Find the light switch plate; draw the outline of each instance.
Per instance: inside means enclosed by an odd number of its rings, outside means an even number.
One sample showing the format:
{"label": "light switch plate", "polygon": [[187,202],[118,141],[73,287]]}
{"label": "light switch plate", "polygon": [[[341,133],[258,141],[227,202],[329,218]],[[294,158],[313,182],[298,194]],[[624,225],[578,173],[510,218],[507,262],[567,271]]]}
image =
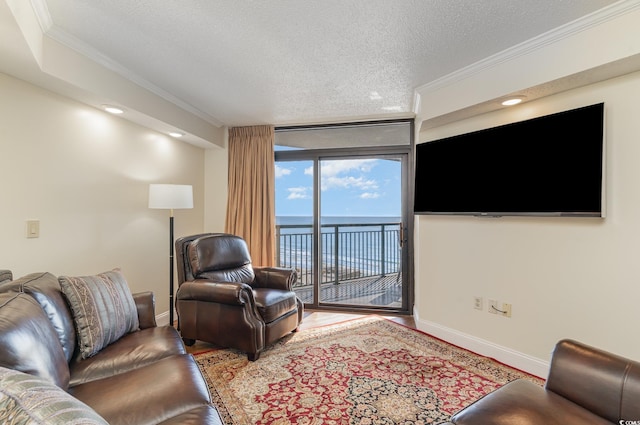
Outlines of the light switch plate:
{"label": "light switch plate", "polygon": [[27,238],[38,238],[39,236],[39,220],[28,220],[27,223]]}

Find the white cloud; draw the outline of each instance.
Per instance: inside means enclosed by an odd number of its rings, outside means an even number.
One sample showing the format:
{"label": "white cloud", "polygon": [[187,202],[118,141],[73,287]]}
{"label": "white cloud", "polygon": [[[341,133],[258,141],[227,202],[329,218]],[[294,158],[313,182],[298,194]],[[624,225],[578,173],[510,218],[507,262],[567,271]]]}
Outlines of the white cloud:
{"label": "white cloud", "polygon": [[[360,159],[356,160],[326,160],[321,163],[321,175],[323,179],[337,177],[335,176],[351,173],[368,173],[374,168],[378,161],[377,159]],[[304,173],[306,175],[313,175],[313,166],[305,168]]]}
{"label": "white cloud", "polygon": [[322,186],[322,190],[327,190],[335,188],[344,188],[342,189],[355,188],[361,190],[373,190],[378,188],[377,180],[370,179],[366,179],[362,176],[356,177],[350,176],[340,177],[335,176],[323,178],[321,184]]}
{"label": "white cloud", "polygon": [[369,179],[362,175],[371,171],[376,165],[378,160],[374,159],[361,159],[357,160],[333,160],[323,162],[321,166],[321,186],[322,190],[328,190],[334,188],[355,188],[361,190],[373,190],[378,188],[378,182],[374,179]]}
{"label": "white cloud", "polygon": [[289,193],[288,197],[286,198],[290,200],[299,199],[307,199],[311,197],[308,195],[308,191],[310,191],[310,187],[292,187],[287,189]]}
{"label": "white cloud", "polygon": [[292,170],[287,168],[282,167],[277,164],[275,166],[275,178],[279,178],[291,174]]}
{"label": "white cloud", "polygon": [[377,159],[360,159],[356,160],[339,160],[323,161],[321,168],[321,172],[323,176],[335,176],[346,173],[353,172],[361,172],[366,173],[371,171],[378,161]]}
{"label": "white cloud", "polygon": [[375,199],[380,197],[381,196],[377,193],[365,192],[360,195],[361,200],[362,199]]}

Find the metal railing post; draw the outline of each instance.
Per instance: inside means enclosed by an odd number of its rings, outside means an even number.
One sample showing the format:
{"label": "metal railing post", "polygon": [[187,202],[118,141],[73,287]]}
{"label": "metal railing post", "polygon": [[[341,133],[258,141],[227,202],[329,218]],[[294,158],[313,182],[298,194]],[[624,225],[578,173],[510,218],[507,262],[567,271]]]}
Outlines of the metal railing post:
{"label": "metal railing post", "polygon": [[386,260],[385,253],[386,249],[385,244],[385,226],[386,225],[382,224],[381,229],[382,229],[381,234],[381,260],[380,258],[381,264],[381,276],[386,276]]}
{"label": "metal railing post", "polygon": [[337,225],[334,225],[334,278],[334,282],[336,285],[340,283],[339,274],[339,229]]}
{"label": "metal railing post", "polygon": [[280,267],[281,262],[281,258],[280,247],[281,246],[280,241],[280,226],[276,224],[276,266]]}

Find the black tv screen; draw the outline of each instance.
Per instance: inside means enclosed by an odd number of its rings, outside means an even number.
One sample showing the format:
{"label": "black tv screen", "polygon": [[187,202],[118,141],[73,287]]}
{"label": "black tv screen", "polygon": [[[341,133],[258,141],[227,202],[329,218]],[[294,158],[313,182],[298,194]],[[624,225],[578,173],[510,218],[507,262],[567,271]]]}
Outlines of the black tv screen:
{"label": "black tv screen", "polygon": [[416,145],[414,213],[419,214],[438,214],[492,216],[514,215],[603,217],[603,207],[604,102],[567,111]]}

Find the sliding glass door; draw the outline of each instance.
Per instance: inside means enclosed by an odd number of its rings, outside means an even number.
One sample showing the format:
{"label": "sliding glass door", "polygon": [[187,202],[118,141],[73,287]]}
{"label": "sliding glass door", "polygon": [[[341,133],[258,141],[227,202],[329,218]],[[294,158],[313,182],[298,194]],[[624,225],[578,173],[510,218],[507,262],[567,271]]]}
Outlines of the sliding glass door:
{"label": "sliding glass door", "polygon": [[411,253],[412,242],[409,236],[412,232],[409,171],[412,165],[413,122],[409,119],[371,123],[282,128],[276,128],[276,177],[277,265],[297,268],[299,277],[295,290],[307,307],[370,311],[382,310],[409,314],[413,301]]}
{"label": "sliding glass door", "polygon": [[320,244],[319,259],[320,271],[319,304],[355,305],[365,307],[385,307],[401,309],[403,305],[402,252],[401,238],[402,220],[402,177],[403,155],[375,155],[367,157],[320,158]]}

